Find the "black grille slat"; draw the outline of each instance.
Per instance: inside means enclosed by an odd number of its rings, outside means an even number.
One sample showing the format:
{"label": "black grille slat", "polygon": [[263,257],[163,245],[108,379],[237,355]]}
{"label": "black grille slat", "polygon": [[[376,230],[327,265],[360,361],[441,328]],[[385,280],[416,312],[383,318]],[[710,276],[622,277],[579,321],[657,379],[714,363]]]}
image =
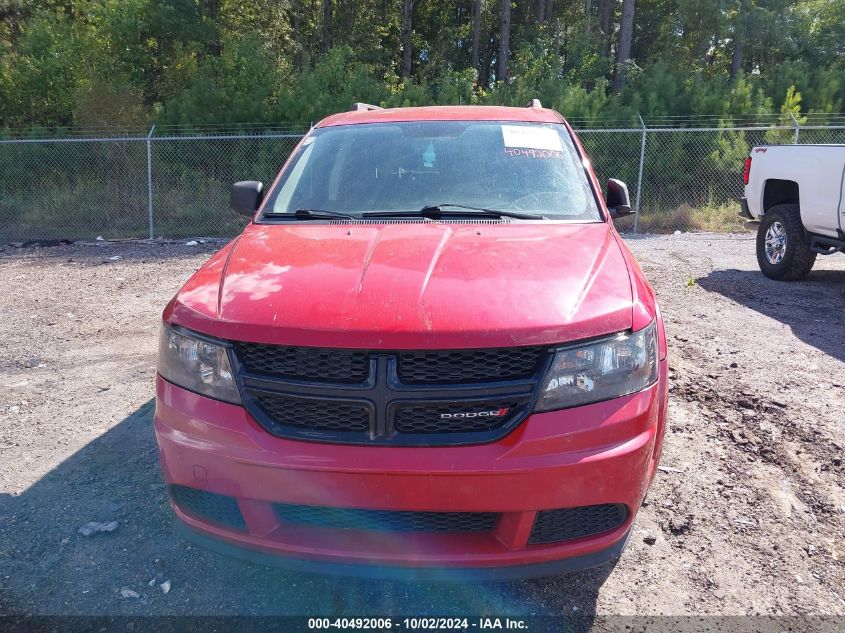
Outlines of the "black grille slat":
{"label": "black grille slat", "polygon": [[518,347],[514,348],[465,350],[399,352],[398,357],[398,374],[401,381],[406,384],[455,384],[478,383],[531,378],[538,372],[546,356],[545,348],[540,347]]}
{"label": "black grille slat", "polygon": [[302,399],[291,396],[259,393],[253,395],[258,405],[275,425],[282,427],[295,427],[316,430],[347,432],[367,432],[370,427],[370,414],[365,406],[329,401],[321,401]]}
{"label": "black grille slat", "polygon": [[230,496],[214,493],[179,485],[173,485],[169,487],[171,497],[176,505],[184,512],[230,527],[238,529],[245,529],[246,525],[235,498]]}
{"label": "black grille slat", "polygon": [[492,531],[498,518],[498,513],[394,511],[328,507],[287,504],[275,504],[274,509],[278,518],[290,523],[301,524],[337,529],[350,529],[372,531],[395,532],[454,533]]}
{"label": "black grille slat", "polygon": [[364,351],[323,348],[294,347],[248,343],[236,343],[236,349],[240,362],[251,372],[282,377],[297,380],[351,384],[362,383],[367,379],[369,372],[369,353]]}
{"label": "black grille slat", "polygon": [[538,511],[529,539],[528,544],[539,544],[570,540],[599,534],[616,528],[623,524],[627,517],[627,507],[623,504],[603,504],[571,508]]}
{"label": "black grille slat", "polygon": [[[394,427],[398,433],[413,434],[461,433],[465,432],[490,431],[505,425],[518,411],[518,402],[487,401],[459,404],[454,403],[407,405],[398,407],[394,420]],[[457,412],[460,417],[443,418],[442,415],[447,414],[455,415]],[[501,413],[501,415],[479,415],[493,412]]]}

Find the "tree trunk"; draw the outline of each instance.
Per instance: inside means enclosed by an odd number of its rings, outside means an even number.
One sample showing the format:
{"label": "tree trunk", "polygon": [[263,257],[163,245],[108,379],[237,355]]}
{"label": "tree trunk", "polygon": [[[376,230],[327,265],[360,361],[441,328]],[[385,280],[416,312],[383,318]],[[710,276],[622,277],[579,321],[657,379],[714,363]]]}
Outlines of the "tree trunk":
{"label": "tree trunk", "polygon": [[746,18],[748,10],[748,0],[741,0],[737,20],[734,31],[734,44],[731,61],[729,75],[730,80],[735,79],[741,69],[743,60],[746,34]]}
{"label": "tree trunk", "polygon": [[508,79],[508,67],[510,51],[509,47],[511,18],[511,0],[502,0],[502,5],[500,29],[500,41],[497,80],[507,83]]}
{"label": "tree trunk", "polygon": [[332,47],[332,32],[333,10],[333,4],[332,0],[323,0],[323,12],[322,33],[321,44],[320,48],[321,52],[325,52]]}
{"label": "tree trunk", "polygon": [[481,20],[482,14],[482,0],[473,0],[472,9],[472,37],[471,64],[474,69],[479,70],[480,50],[479,51],[480,43]]}
{"label": "tree trunk", "polygon": [[585,9],[585,31],[588,35],[591,29],[590,29],[592,6],[592,0],[586,0]]}
{"label": "tree trunk", "polygon": [[498,45],[495,31],[489,31],[484,34],[486,38],[482,50],[482,58],[480,61],[482,84],[486,88],[490,86],[494,73],[494,61],[496,57],[496,52]]}
{"label": "tree trunk", "polygon": [[295,52],[293,61],[295,71],[302,71],[303,52],[303,46],[301,28],[301,10],[298,2],[292,3],[293,21],[293,38],[295,45]]}
{"label": "tree trunk", "polygon": [[410,77],[412,68],[412,22],[413,6],[414,0],[403,0],[403,4],[401,20],[401,43],[402,51],[400,71],[400,77],[404,79]]}
{"label": "tree trunk", "polygon": [[536,0],[535,11],[535,19],[537,24],[542,24],[545,20],[545,6],[546,0]]}
{"label": "tree trunk", "polygon": [[21,31],[22,12],[20,8],[11,8],[9,16],[10,25],[9,29],[10,35],[10,39],[13,49],[15,48],[20,37]]}
{"label": "tree trunk", "polygon": [[561,21],[558,17],[555,22],[555,27],[554,54],[559,56],[561,48],[561,42],[562,26]]}
{"label": "tree trunk", "polygon": [[341,0],[339,9],[335,12],[335,17],[333,23],[333,34],[332,41],[333,45],[348,43],[353,40],[354,20],[354,13],[355,9],[351,0]]}
{"label": "tree trunk", "polygon": [[603,59],[608,60],[610,55],[612,39],[611,32],[611,25],[614,7],[617,0],[600,0],[598,11],[599,27],[601,34],[601,50]]}
{"label": "tree trunk", "polygon": [[622,17],[620,28],[617,55],[617,65],[612,88],[614,93],[620,93],[624,88],[626,80],[626,69],[627,63],[630,59],[632,37],[633,33],[635,6],[635,0],[623,0]]}
{"label": "tree trunk", "polygon": [[554,11],[554,0],[545,0],[544,22],[550,23],[553,17]]}

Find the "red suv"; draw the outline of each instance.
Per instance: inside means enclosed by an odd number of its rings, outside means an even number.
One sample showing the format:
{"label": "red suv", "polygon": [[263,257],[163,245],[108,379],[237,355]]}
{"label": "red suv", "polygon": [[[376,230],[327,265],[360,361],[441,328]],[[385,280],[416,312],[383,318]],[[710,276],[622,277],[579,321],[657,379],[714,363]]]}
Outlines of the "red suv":
{"label": "red suv", "polygon": [[619,556],[658,464],[666,419],[667,371],[665,334],[653,291],[610,219],[631,212],[626,185],[611,179],[606,204],[582,146],[564,118],[534,102],[527,107],[438,107],[386,109],[363,105],[321,121],[303,138],[265,194],[260,182],[238,182],[232,189],[232,208],[252,218],[244,232],[214,255],[177,294],[164,310],[159,357],[155,427],[163,470],[174,510],[193,540],[220,552],[312,571],[408,577],[540,577],[597,565]]}

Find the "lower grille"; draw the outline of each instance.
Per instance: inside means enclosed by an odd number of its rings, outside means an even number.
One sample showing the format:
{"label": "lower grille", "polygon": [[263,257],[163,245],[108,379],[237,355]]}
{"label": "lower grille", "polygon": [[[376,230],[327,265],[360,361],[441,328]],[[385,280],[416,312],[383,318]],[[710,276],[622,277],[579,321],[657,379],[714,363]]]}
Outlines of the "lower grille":
{"label": "lower grille", "polygon": [[623,504],[603,504],[597,505],[551,510],[538,511],[529,539],[528,544],[538,544],[570,540],[599,534],[616,528],[623,524],[627,517],[627,507]]}
{"label": "lower grille", "polygon": [[346,432],[368,432],[370,424],[370,414],[366,407],[329,401],[315,401],[283,395],[272,395],[260,393],[254,395],[256,402],[273,424],[281,427],[279,434],[282,434],[283,427],[296,427],[314,430],[322,430]]}
{"label": "lower grille", "polygon": [[179,509],[185,512],[207,520],[237,529],[245,529],[245,523],[235,498],[228,496],[183,486],[174,485],[169,487],[170,496]]}
{"label": "lower grille", "polygon": [[518,413],[518,402],[487,401],[464,404],[449,403],[440,405],[427,404],[402,406],[398,408],[394,421],[396,432],[410,434],[426,434],[455,433],[494,430],[504,425]]}
{"label": "lower grille", "polygon": [[278,518],[289,523],[303,524],[336,529],[346,529],[391,532],[453,533],[490,531],[494,528],[499,515],[495,513],[398,511],[358,509],[282,504],[275,504],[274,508]]}

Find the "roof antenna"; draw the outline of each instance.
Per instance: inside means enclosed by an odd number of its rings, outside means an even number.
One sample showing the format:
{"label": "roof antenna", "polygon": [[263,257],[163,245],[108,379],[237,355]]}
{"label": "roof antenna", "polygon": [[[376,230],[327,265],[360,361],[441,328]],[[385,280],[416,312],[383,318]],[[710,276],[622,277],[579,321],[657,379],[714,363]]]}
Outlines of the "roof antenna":
{"label": "roof antenna", "polygon": [[357,102],[352,105],[351,111],[367,111],[380,110],[384,109],[379,106],[369,104],[365,103]]}

